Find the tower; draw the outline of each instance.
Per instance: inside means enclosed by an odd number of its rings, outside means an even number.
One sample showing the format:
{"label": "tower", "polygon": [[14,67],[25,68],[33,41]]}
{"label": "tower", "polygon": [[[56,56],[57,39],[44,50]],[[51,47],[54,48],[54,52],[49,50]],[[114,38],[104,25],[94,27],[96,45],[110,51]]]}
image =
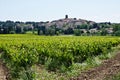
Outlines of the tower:
{"label": "tower", "polygon": [[68,19],[68,15],[65,15],[65,19]]}

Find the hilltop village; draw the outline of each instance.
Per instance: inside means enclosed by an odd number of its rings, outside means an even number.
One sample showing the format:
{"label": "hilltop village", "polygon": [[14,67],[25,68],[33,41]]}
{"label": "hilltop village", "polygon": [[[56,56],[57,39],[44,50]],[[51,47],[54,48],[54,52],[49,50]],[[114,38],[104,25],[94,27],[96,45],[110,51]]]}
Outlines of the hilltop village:
{"label": "hilltop village", "polygon": [[113,23],[107,22],[97,23],[93,21],[81,19],[79,18],[80,19],[74,18],[69,18],[68,15],[65,15],[65,18],[60,19],[51,21],[52,22],[48,21],[44,22],[43,21],[37,22],[24,22],[16,21],[16,22],[8,20],[6,21],[0,21],[0,34],[24,34],[28,32],[28,31],[40,35],[71,35],[82,36],[80,35],[84,36],[97,35],[104,35],[102,36],[109,35],[119,35],[120,31],[120,27],[119,29],[120,24],[118,23]]}

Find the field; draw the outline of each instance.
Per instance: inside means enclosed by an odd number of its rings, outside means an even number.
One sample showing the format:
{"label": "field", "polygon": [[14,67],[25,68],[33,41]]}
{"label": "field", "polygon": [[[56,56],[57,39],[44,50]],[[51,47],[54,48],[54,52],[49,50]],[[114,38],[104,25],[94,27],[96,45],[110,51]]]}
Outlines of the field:
{"label": "field", "polygon": [[91,58],[101,55],[106,55],[112,48],[113,47],[117,46],[120,44],[120,40],[119,37],[115,37],[105,36],[107,37],[101,36],[94,37],[92,36],[87,37],[65,36],[40,36],[28,34],[26,35],[17,35],[13,34],[11,35],[0,35],[0,55],[1,59],[5,64],[9,71],[9,77],[16,80],[18,79],[27,80],[33,80],[37,78],[40,78],[37,80],[43,80],[37,75],[37,71],[35,70],[34,70],[36,65],[37,66],[44,68],[49,73],[53,72],[56,73],[65,73],[65,71],[70,71],[72,66],[75,64],[81,64]]}

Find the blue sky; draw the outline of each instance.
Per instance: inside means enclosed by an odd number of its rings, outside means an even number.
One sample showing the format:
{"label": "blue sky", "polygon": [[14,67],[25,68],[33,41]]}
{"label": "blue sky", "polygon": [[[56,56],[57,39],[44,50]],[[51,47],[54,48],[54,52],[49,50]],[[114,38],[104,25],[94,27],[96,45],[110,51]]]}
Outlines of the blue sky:
{"label": "blue sky", "polygon": [[115,22],[120,23],[120,0],[0,0],[0,20],[3,21],[9,20],[18,21],[50,21],[62,18],[64,18],[65,15],[68,14],[70,18],[79,18],[83,19],[90,20],[98,22]]}

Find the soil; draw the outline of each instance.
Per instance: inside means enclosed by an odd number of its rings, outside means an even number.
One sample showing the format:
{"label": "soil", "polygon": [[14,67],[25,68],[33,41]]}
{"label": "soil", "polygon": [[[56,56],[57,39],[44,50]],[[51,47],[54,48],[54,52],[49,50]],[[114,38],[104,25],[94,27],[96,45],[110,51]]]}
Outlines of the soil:
{"label": "soil", "polygon": [[87,71],[81,72],[83,73],[79,74],[81,75],[76,78],[69,79],[72,80],[105,80],[107,77],[107,80],[111,80],[112,78],[112,76],[114,76],[120,72],[120,53],[117,54],[117,55],[110,59],[103,61],[101,65],[95,68],[91,69]]}
{"label": "soil", "polygon": [[3,64],[1,60],[0,61],[0,80],[8,80],[7,77],[8,71],[4,64]]}

